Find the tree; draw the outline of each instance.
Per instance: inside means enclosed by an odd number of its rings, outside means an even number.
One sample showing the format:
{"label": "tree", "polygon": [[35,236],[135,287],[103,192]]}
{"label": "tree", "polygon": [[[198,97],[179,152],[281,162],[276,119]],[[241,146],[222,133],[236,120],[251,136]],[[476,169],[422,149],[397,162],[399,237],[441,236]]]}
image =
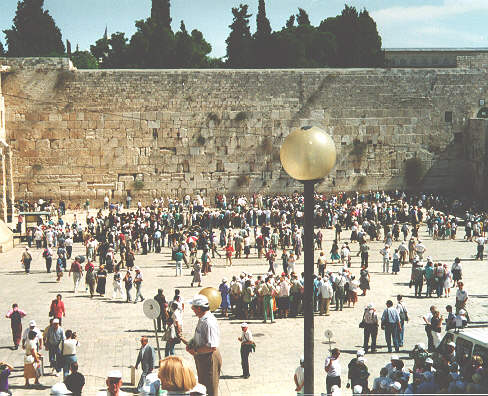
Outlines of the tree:
{"label": "tree", "polygon": [[107,36],[106,30],[104,36],[100,39],[96,41],[95,45],[91,45],[90,47],[90,51],[91,53],[97,60],[102,66],[106,63],[109,53],[110,47],[109,49],[109,44]]}
{"label": "tree", "polygon": [[254,48],[253,55],[254,61],[253,63],[254,67],[269,67],[271,63],[270,54],[270,50],[272,45],[271,34],[272,29],[269,20],[266,15],[265,0],[259,0],[258,13],[256,19],[256,31],[253,37],[254,41]]}
{"label": "tree", "polygon": [[5,51],[2,43],[0,41],[0,56],[4,56],[5,55]]}
{"label": "tree", "polygon": [[307,13],[304,9],[300,8],[298,8],[299,12],[296,16],[296,19],[298,26],[303,26],[307,25],[309,26],[311,25],[309,17]]}
{"label": "tree", "polygon": [[81,52],[77,50],[77,51],[72,54],[71,59],[73,63],[74,66],[79,69],[98,69],[98,62],[96,58],[88,51],[81,51]]}
{"label": "tree", "polygon": [[377,31],[376,24],[369,15],[368,11],[364,10],[359,14],[355,8],[345,5],[341,15],[323,20],[318,29],[323,32],[330,32],[336,37],[337,45],[337,55],[334,61],[334,66],[343,67],[373,67],[382,66],[384,62],[384,58],[381,49],[381,39]]}
{"label": "tree", "polygon": [[107,59],[104,68],[123,68],[127,67],[128,46],[127,41],[129,40],[125,37],[125,33],[117,32],[112,34],[110,39],[108,41],[109,47],[109,51]]}
{"label": "tree", "polygon": [[69,40],[66,40],[66,53],[68,57],[71,57],[71,44]]}
{"label": "tree", "polygon": [[378,33],[376,22],[372,19],[367,10],[363,9],[359,15],[358,33],[359,45],[359,54],[361,66],[366,67],[380,67],[384,66],[385,60],[384,53],[381,48],[382,44],[382,40]]}
{"label": "tree", "polygon": [[171,30],[171,26],[170,7],[170,0],[152,0],[151,17],[152,21],[156,23],[161,25],[167,29]]}
{"label": "tree", "polygon": [[232,8],[233,20],[232,24],[230,26],[231,32],[226,40],[227,48],[227,66],[232,67],[241,68],[250,67],[252,62],[251,56],[252,54],[252,39],[249,26],[249,18],[253,15],[248,13],[248,6],[246,5],[240,4],[238,8]]}
{"label": "tree", "polygon": [[4,30],[8,47],[8,55],[17,57],[36,56],[60,56],[64,54],[65,50],[61,33],[54,20],[50,15],[48,11],[43,11],[44,0],[23,0],[18,2],[16,14],[14,18],[12,29]]}
{"label": "tree", "polygon": [[291,15],[287,21],[286,24],[286,29],[292,29],[290,28],[294,27],[295,19],[295,15]]}

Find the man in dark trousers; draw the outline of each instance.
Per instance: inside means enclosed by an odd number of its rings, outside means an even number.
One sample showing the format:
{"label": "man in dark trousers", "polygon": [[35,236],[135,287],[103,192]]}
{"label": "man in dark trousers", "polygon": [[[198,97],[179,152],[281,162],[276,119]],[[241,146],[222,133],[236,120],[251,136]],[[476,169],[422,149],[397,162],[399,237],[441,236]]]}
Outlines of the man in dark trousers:
{"label": "man in dark trousers", "polygon": [[158,294],[153,298],[158,302],[160,309],[160,314],[157,319],[157,327],[158,331],[161,331],[162,326],[164,331],[165,329],[166,331],[166,325],[168,316],[167,311],[167,309],[168,305],[165,297],[163,293],[164,293],[163,289],[158,289]]}
{"label": "man in dark trousers", "polygon": [[141,392],[142,388],[144,385],[146,376],[153,371],[154,365],[154,350],[148,343],[148,338],[144,336],[141,339],[141,347],[137,359],[135,367],[137,369],[138,365],[141,364],[142,372],[137,388],[137,392]]}

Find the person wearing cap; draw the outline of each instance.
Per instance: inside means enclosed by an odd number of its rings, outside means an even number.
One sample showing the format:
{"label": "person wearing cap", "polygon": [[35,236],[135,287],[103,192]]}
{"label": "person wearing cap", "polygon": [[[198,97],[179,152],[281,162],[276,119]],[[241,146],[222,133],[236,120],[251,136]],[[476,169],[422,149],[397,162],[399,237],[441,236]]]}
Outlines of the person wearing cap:
{"label": "person wearing cap", "polygon": [[5,317],[11,321],[11,327],[12,335],[14,346],[14,350],[18,349],[22,335],[22,318],[26,316],[26,313],[22,310],[18,308],[18,304],[14,303],[11,309],[6,313]]}
{"label": "person wearing cap", "polygon": [[29,322],[29,328],[25,329],[23,334],[22,337],[22,348],[25,349],[25,343],[26,343],[28,339],[28,335],[30,331],[34,331],[36,334],[36,338],[35,340],[37,344],[37,351],[40,351],[42,348],[42,333],[38,327],[36,327],[36,323],[34,319]]}
{"label": "person wearing cap", "polygon": [[135,285],[136,289],[136,295],[134,300],[134,304],[136,304],[139,297],[141,302],[145,300],[141,292],[143,277],[139,267],[135,266],[134,268],[135,272],[133,283]]}
{"label": "person wearing cap", "polygon": [[218,348],[220,343],[220,330],[216,318],[210,311],[209,303],[206,296],[198,294],[194,296],[191,302],[192,310],[199,319],[195,331],[193,339],[189,341],[181,337],[182,342],[187,345],[186,349],[194,358],[197,370],[199,382],[207,387],[208,396],[218,396],[218,387],[222,363],[222,359]]}
{"label": "person wearing cap", "polygon": [[60,348],[62,343],[65,339],[65,334],[63,330],[60,325],[59,319],[54,318],[46,336],[46,344],[49,351],[49,359],[52,371],[56,371],[58,377],[62,367],[62,357]]}
{"label": "person wearing cap", "polygon": [[154,350],[148,343],[148,339],[146,336],[142,336],[140,340],[141,344],[141,347],[138,354],[135,366],[136,370],[140,363],[141,364],[142,372],[137,388],[137,391],[140,392],[145,383],[145,379],[147,375],[153,371],[154,367]]}
{"label": "person wearing cap", "polygon": [[390,394],[399,394],[401,391],[401,383],[397,381],[396,381],[390,384]]}
{"label": "person wearing cap", "polygon": [[122,378],[122,373],[118,370],[109,371],[106,382],[107,386],[107,390],[100,391],[95,395],[100,396],[128,396],[128,393],[121,391],[120,389],[123,383]]}
{"label": "person wearing cap", "polygon": [[296,388],[295,390],[297,393],[297,395],[303,395],[304,393],[304,358],[303,355],[300,359],[300,364],[295,371],[294,376],[294,380]]}
{"label": "person wearing cap", "polygon": [[240,352],[241,356],[241,363],[243,371],[243,377],[246,379],[250,377],[249,362],[249,355],[254,348],[255,344],[253,338],[252,333],[249,328],[247,323],[243,322],[241,325],[242,333],[238,340],[241,344]]}
{"label": "person wearing cap", "polygon": [[357,385],[361,386],[363,390],[368,388],[368,382],[369,374],[367,366],[365,364],[365,359],[364,357],[365,351],[361,349],[356,352],[356,357],[351,360],[348,365],[348,378],[350,382],[350,386],[353,388]]}

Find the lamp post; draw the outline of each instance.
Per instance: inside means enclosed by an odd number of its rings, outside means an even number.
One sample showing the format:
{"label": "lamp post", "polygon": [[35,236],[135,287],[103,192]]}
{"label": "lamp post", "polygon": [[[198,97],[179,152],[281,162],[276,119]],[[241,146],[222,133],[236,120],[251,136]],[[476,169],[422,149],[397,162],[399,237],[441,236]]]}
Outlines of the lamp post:
{"label": "lamp post", "polygon": [[336,158],[336,150],[332,138],[324,131],[317,127],[304,126],[291,132],[285,139],[280,151],[280,160],[285,171],[293,178],[303,182],[304,187],[304,308],[304,395],[314,395],[314,317],[313,294],[314,254],[314,226],[313,221],[314,199],[314,184],[328,174],[335,164]]}

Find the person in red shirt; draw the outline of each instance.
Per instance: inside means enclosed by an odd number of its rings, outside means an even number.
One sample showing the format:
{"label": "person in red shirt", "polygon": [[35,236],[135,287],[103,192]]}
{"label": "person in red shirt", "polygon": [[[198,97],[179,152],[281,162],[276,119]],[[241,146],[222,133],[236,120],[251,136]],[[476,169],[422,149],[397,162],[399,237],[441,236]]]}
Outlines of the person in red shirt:
{"label": "person in red shirt", "polygon": [[224,249],[226,253],[226,265],[229,261],[229,266],[233,265],[232,264],[232,255],[234,251],[231,241],[229,241],[227,245]]}
{"label": "person in red shirt", "polygon": [[65,308],[64,303],[62,300],[62,295],[58,294],[55,300],[52,301],[50,309],[50,316],[53,316],[54,319],[59,319],[59,324],[61,325],[63,315],[64,317],[65,315]]}

